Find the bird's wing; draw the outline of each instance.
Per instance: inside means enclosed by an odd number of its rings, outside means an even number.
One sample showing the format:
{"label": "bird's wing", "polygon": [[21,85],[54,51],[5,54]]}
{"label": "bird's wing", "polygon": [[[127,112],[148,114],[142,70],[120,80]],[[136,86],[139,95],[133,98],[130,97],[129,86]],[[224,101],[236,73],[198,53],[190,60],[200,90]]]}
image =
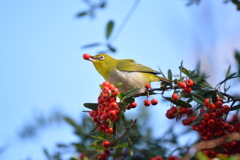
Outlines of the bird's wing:
{"label": "bird's wing", "polygon": [[124,59],[122,60],[118,60],[118,65],[116,66],[118,70],[122,71],[137,72],[142,72],[146,73],[159,74],[160,72],[154,70],[146,66],[140,64],[134,63],[136,62],[132,59]]}

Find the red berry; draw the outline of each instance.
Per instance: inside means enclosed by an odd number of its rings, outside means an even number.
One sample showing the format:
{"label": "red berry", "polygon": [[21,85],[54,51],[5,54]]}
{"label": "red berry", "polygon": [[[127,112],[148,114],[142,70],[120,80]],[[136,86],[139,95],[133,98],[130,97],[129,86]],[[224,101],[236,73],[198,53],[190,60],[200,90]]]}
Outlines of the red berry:
{"label": "red berry", "polygon": [[187,79],[185,82],[186,86],[188,87],[192,87],[194,85],[194,81],[190,79]]}
{"label": "red berry", "polygon": [[110,121],[114,122],[118,120],[118,116],[117,115],[109,118],[110,120]]}
{"label": "red berry", "polygon": [[210,126],[214,126],[215,124],[215,120],[213,119],[209,119],[207,123],[209,127]]}
{"label": "red berry", "polygon": [[110,90],[116,87],[112,84],[109,84],[107,85]]}
{"label": "red berry", "polygon": [[147,90],[151,89],[151,86],[148,82],[145,86],[145,87]]}
{"label": "red berry", "polygon": [[155,99],[152,99],[151,102],[152,105],[157,105],[158,103],[159,102]]}
{"label": "red berry", "polygon": [[223,105],[222,101],[219,101],[219,99],[215,104],[216,108],[222,108],[222,103]]}
{"label": "red berry", "polygon": [[178,85],[180,88],[184,88],[185,87],[185,83],[181,81],[179,83],[178,81]]}
{"label": "red berry", "polygon": [[223,115],[223,114],[222,110],[217,110],[216,113],[218,117],[222,117]]}
{"label": "red berry", "polygon": [[106,133],[108,134],[112,134],[114,131],[112,127],[107,127],[105,130]]}
{"label": "red berry", "polygon": [[219,125],[222,123],[222,119],[218,117],[217,119],[216,117],[216,124]]}
{"label": "red berry", "polygon": [[211,103],[208,108],[208,111],[209,109],[212,113],[213,112],[217,109],[216,108],[215,104]]}
{"label": "red berry", "polygon": [[101,96],[102,101],[105,102],[109,100],[109,95],[105,93]]}
{"label": "red berry", "polygon": [[83,54],[83,59],[88,60],[92,57],[88,54]]}
{"label": "red berry", "polygon": [[177,93],[173,93],[172,96],[172,100],[174,101],[178,100],[178,94]]}
{"label": "red berry", "polygon": [[215,119],[216,117],[216,113],[214,112],[210,112],[209,115],[211,119]]}
{"label": "red berry", "polygon": [[108,116],[111,117],[117,116],[116,115],[116,111],[114,110],[109,110],[108,112]]}
{"label": "red berry", "polygon": [[115,87],[111,89],[111,94],[112,96],[116,96],[119,92],[117,88],[116,89]]}
{"label": "red berry", "polygon": [[102,147],[107,148],[110,146],[110,142],[108,141],[103,141],[102,143]]}
{"label": "red berry", "polygon": [[91,117],[93,117],[94,116],[92,112],[93,111],[89,111],[90,118]]}
{"label": "red berry", "polygon": [[223,113],[228,113],[230,111],[230,107],[228,105],[224,105],[222,109]]}
{"label": "red berry", "polygon": [[208,113],[204,113],[202,116],[202,117],[204,120],[208,120],[210,116],[209,115]]}
{"label": "red berry", "polygon": [[98,160],[106,160],[106,156],[102,154],[98,155]]}
{"label": "red berry", "polygon": [[237,144],[237,142],[235,141],[231,141],[233,142],[230,142],[229,146],[232,147],[236,146]]}
{"label": "red berry", "polygon": [[182,106],[179,110],[180,113],[187,113],[187,108],[183,107]]}
{"label": "red berry", "polygon": [[133,103],[130,103],[131,108],[136,108],[137,107],[137,103],[135,102],[131,102]]}
{"label": "red berry", "polygon": [[110,83],[109,81],[106,81],[102,83],[103,86],[107,86],[107,88]]}
{"label": "red berry", "polygon": [[185,93],[190,93],[192,90],[192,88],[190,87],[184,87],[183,89]]}
{"label": "red berry", "polygon": [[114,109],[118,107],[118,106],[117,102],[111,102],[109,105],[110,110],[111,109]]}
{"label": "red berry", "polygon": [[101,120],[107,120],[109,117],[107,113],[104,113],[100,116]]}
{"label": "red berry", "polygon": [[110,151],[108,150],[104,150],[103,153],[105,156],[109,156],[110,155]]}
{"label": "red berry", "polygon": [[151,102],[149,100],[145,100],[144,103],[145,106],[150,106]]}
{"label": "red berry", "polygon": [[105,104],[98,104],[98,110],[103,110],[105,106],[103,105]]}
{"label": "red berry", "polygon": [[210,100],[208,99],[204,99],[204,106],[208,107],[210,102]]}
{"label": "red berry", "polygon": [[234,130],[234,126],[232,125],[228,125],[227,131],[229,132],[233,132]]}
{"label": "red berry", "polygon": [[111,96],[109,99],[110,102],[116,102],[116,98],[117,99],[115,96]]}
{"label": "red berry", "polygon": [[173,115],[174,114],[177,112],[177,108],[173,106],[169,109],[172,111]]}
{"label": "red berry", "polygon": [[121,111],[120,107],[116,107],[115,110],[118,115]]}
{"label": "red berry", "polygon": [[107,86],[103,86],[101,90],[102,90],[103,93],[108,93],[109,92],[109,88]]}

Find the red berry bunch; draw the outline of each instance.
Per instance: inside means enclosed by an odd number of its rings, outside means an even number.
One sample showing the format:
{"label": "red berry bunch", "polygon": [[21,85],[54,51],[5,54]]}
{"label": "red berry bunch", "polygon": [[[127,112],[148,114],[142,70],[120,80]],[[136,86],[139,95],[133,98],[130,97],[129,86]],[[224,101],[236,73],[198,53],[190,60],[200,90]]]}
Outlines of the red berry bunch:
{"label": "red berry bunch", "polygon": [[185,114],[189,116],[193,113],[193,110],[190,108],[181,107],[179,106],[178,108],[174,106],[171,107],[171,108],[167,110],[166,114],[165,114],[168,119],[173,119],[178,115],[179,115],[179,119]]}
{"label": "red berry bunch", "polygon": [[99,126],[98,129],[99,132],[103,132],[107,134],[112,134],[113,132],[113,128],[108,125],[110,125],[109,122],[113,122],[118,120],[118,114],[121,112],[120,107],[118,107],[118,103],[116,101],[117,98],[116,97],[118,93],[119,93],[117,88],[113,85],[111,84],[107,81],[105,81],[102,85],[101,92],[98,98],[98,109],[96,110],[89,111],[89,115],[92,117],[92,121],[94,122],[96,126]]}
{"label": "red berry bunch", "polygon": [[[182,124],[185,125],[189,125],[200,116],[202,120],[197,124],[192,126],[192,130],[194,130],[198,132],[200,136],[203,141],[208,140],[212,140],[219,137],[226,135],[233,132],[234,130],[234,126],[229,124],[229,123],[224,121],[224,118],[229,111],[230,111],[230,107],[227,105],[223,105],[223,103],[220,97],[217,97],[217,101],[214,103],[209,100],[211,99],[205,99],[204,102],[205,109],[200,110],[200,114],[197,116],[192,117],[185,119],[182,120]],[[216,147],[217,149],[208,150],[204,150],[204,152],[209,158],[213,158],[214,157],[219,153],[219,148],[221,148],[222,153],[227,154],[229,153],[233,146],[234,147],[237,143],[234,141],[228,143],[224,142],[221,146]]]}
{"label": "red berry bunch", "polygon": [[[110,150],[104,150],[103,153],[98,155],[98,160],[106,160],[106,159],[110,154]],[[104,142],[105,142],[105,141],[104,140]],[[107,142],[108,142],[108,141],[107,140]]]}
{"label": "red berry bunch", "polygon": [[191,87],[194,85],[194,81],[192,79],[188,79],[183,82],[183,81],[178,82],[178,86],[183,89],[183,90],[185,93],[189,93],[193,90],[192,89]]}
{"label": "red berry bunch", "polygon": [[136,108],[137,107],[137,103],[135,102],[133,102],[129,104],[128,103],[127,110],[130,110],[132,108]]}

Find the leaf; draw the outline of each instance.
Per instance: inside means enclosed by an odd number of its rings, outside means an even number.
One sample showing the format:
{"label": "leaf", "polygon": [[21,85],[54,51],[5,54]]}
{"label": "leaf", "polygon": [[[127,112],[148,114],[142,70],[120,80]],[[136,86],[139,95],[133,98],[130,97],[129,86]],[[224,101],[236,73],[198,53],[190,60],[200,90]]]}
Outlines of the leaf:
{"label": "leaf", "polygon": [[132,97],[128,97],[128,98],[122,100],[127,104],[132,103],[136,100]]}
{"label": "leaf", "polygon": [[174,104],[175,104],[182,107],[191,108],[192,107],[191,104],[187,103],[186,101],[180,100],[174,101],[169,97],[164,97],[165,99],[173,103]]}
{"label": "leaf", "polygon": [[217,84],[217,86],[219,86],[226,82],[226,81],[234,78],[238,78],[240,76],[235,76],[235,77],[233,76],[237,73],[236,72],[232,74],[225,78],[224,80]]}
{"label": "leaf", "polygon": [[193,100],[202,105],[204,105],[204,98],[203,97],[199,95],[193,94],[192,97]]}
{"label": "leaf", "polygon": [[102,132],[98,132],[98,135],[103,138],[105,139],[106,138],[106,134]]}
{"label": "leaf", "polygon": [[106,5],[106,1],[103,1],[100,6],[100,8],[104,8]]}
{"label": "leaf", "polygon": [[199,115],[197,119],[190,124],[190,126],[193,126],[199,123],[202,119],[202,115],[205,113],[209,113],[209,110],[206,110],[200,114]]}
{"label": "leaf", "polygon": [[91,149],[100,150],[105,150],[105,148],[99,145],[94,144],[90,144],[88,147]]}
{"label": "leaf", "polygon": [[168,79],[172,81],[172,73],[170,69],[168,71]]}
{"label": "leaf", "polygon": [[121,83],[118,83],[114,86],[117,88],[121,87],[123,84],[124,83],[119,82]]}
{"label": "leaf", "polygon": [[51,157],[49,153],[46,148],[43,148],[43,151],[45,155],[47,158],[47,159],[51,159]]}
{"label": "leaf", "polygon": [[122,100],[125,95],[123,92],[121,92],[116,96],[121,100]]}
{"label": "leaf", "polygon": [[229,125],[232,125],[238,122],[238,120],[234,120],[230,122]]}
{"label": "leaf", "polygon": [[89,132],[92,133],[98,128],[98,127],[102,125],[103,122],[101,123],[93,129]]}
{"label": "leaf", "polygon": [[230,111],[231,111],[240,109],[240,104],[237,105],[232,107],[231,106]]}
{"label": "leaf", "polygon": [[217,99],[216,93],[214,91],[212,94],[212,102],[215,103],[216,103]]}
{"label": "leaf", "polygon": [[118,147],[125,148],[123,147],[128,147],[128,143],[126,142],[127,143],[123,143],[119,145],[116,145],[117,149]]}
{"label": "leaf", "polygon": [[84,103],[84,106],[87,108],[94,110],[98,110],[98,104],[96,103]]}
{"label": "leaf", "polygon": [[86,15],[87,15],[88,12],[84,11],[79,13],[78,12],[77,17],[82,17]]}
{"label": "leaf", "polygon": [[116,52],[116,49],[110,45],[107,45],[107,46],[111,52]]}
{"label": "leaf", "polygon": [[102,137],[90,135],[91,137],[101,140],[106,140]]}
{"label": "leaf", "polygon": [[125,99],[133,95],[134,93],[140,89],[141,88],[134,87],[133,89],[128,91],[123,98],[124,99]]}
{"label": "leaf", "polygon": [[76,122],[70,118],[68,117],[64,117],[64,120],[74,127],[78,132],[78,133],[82,133],[82,130],[80,126],[78,126]]}
{"label": "leaf", "polygon": [[106,32],[106,38],[107,40],[110,36],[112,32],[114,26],[114,22],[113,21],[109,21],[107,25]]}
{"label": "leaf", "polygon": [[101,45],[103,43],[92,43],[90,44],[89,44],[82,46],[82,49],[90,48],[91,47],[95,47]]}
{"label": "leaf", "polygon": [[133,156],[132,146],[133,148],[132,143],[132,142],[129,136],[128,139],[128,149],[130,156]]}
{"label": "leaf", "polygon": [[179,66],[180,70],[180,80],[182,77],[182,70],[183,66],[183,62],[182,60],[180,67]]}
{"label": "leaf", "polygon": [[207,157],[208,156],[203,153],[204,152],[199,151],[196,153],[196,159],[199,160],[209,160],[209,158]]}

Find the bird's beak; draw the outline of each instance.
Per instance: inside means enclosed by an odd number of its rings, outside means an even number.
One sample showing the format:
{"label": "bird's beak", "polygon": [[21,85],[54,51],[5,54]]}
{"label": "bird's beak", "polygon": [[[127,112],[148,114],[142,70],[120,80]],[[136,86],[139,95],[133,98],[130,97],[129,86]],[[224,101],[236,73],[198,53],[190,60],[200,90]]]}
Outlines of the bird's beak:
{"label": "bird's beak", "polygon": [[94,56],[89,56],[92,58],[88,60],[90,61],[94,61],[100,59]]}

